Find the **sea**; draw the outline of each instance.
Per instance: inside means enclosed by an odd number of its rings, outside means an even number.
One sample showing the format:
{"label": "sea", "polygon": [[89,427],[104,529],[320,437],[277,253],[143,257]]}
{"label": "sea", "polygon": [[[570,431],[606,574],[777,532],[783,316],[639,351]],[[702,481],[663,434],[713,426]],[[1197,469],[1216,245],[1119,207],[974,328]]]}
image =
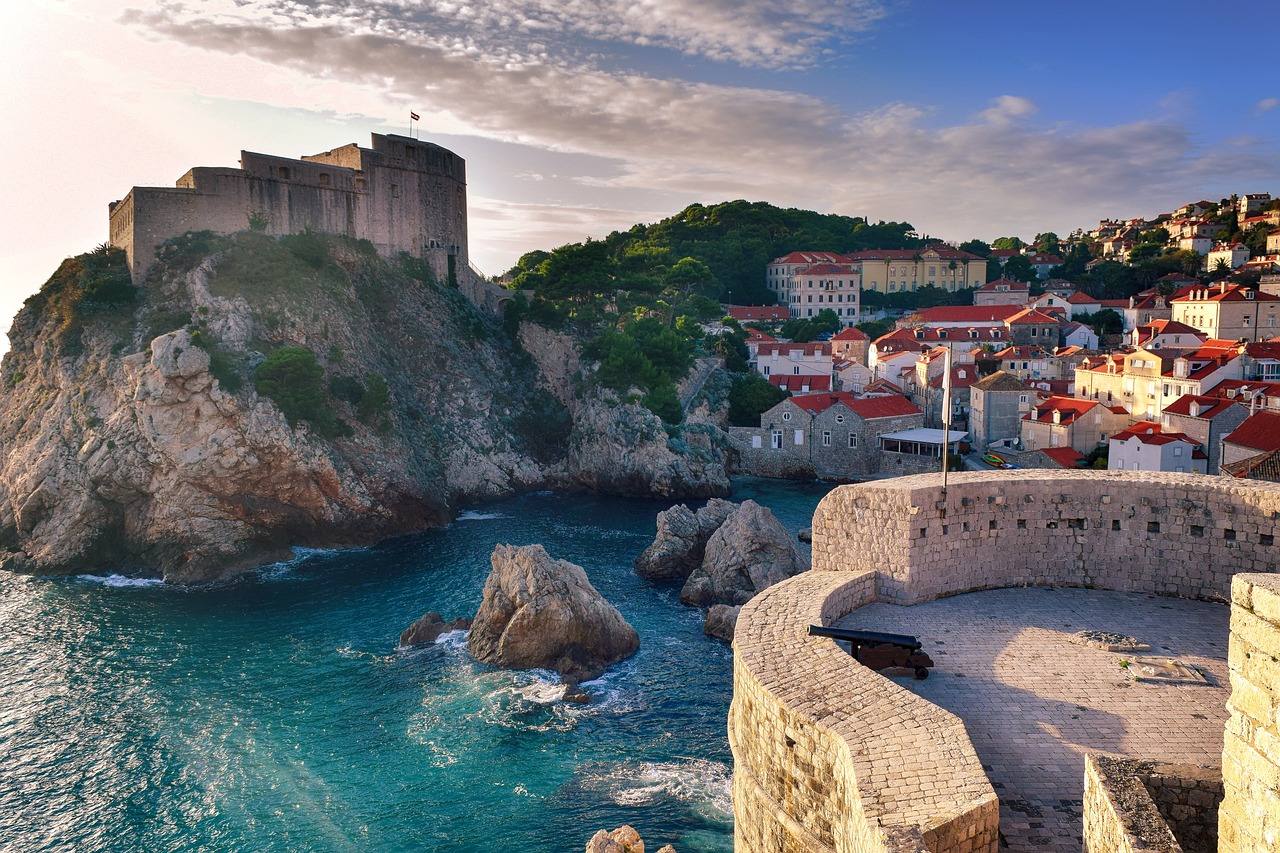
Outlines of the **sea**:
{"label": "sea", "polygon": [[[557,851],[581,850],[594,831],[632,824],[652,849],[671,842],[682,853],[732,850],[731,774],[725,721],[731,697],[732,652],[727,644],[703,636],[699,610],[680,605],[677,586],[654,585],[633,574],[632,561],[652,540],[664,502],[543,492],[467,509],[447,527],[342,551],[305,551],[229,584],[188,589],[114,575],[45,578],[0,574],[0,851]],[[562,702],[563,687],[551,671],[503,671],[470,659],[463,632],[448,633],[432,646],[398,649],[399,633],[428,610],[450,618],[475,615],[497,543],[544,545],[551,555],[582,565],[595,586],[639,632],[638,654],[584,686],[596,700],[586,705]],[[731,499],[752,499],[770,508],[791,532],[806,526],[829,484],[739,479]]]}

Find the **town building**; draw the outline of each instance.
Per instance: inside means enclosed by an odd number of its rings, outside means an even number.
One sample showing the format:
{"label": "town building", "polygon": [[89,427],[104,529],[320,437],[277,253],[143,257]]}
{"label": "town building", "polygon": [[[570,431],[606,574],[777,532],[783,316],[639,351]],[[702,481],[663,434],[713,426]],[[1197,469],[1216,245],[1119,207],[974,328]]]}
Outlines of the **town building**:
{"label": "town building", "polygon": [[1249,259],[1251,251],[1242,243],[1237,242],[1233,243],[1216,243],[1205,256],[1204,269],[1213,273],[1223,266],[1228,269],[1233,270],[1244,265]]}
{"label": "town building", "polygon": [[864,365],[868,364],[870,340],[866,334],[855,327],[850,326],[843,329],[831,338],[833,359],[843,359],[856,362]]}
{"label": "town building", "polygon": [[1160,471],[1206,473],[1207,457],[1198,442],[1183,433],[1166,431],[1161,424],[1149,421],[1141,421],[1116,434],[1109,439],[1108,470],[1143,471]]}
{"label": "town building", "polygon": [[1194,288],[1188,294],[1171,298],[1172,319],[1205,333],[1208,337],[1229,340],[1261,341],[1280,334],[1280,325],[1277,320],[1280,315],[1280,298],[1239,285],[1222,282],[1211,287]]}
{"label": "town building", "polygon": [[1100,339],[1092,327],[1080,322],[1068,321],[1061,327],[1061,335],[1064,347],[1093,351],[1098,349],[1100,345]]}
{"label": "town building", "polygon": [[849,257],[837,253],[821,251],[796,251],[772,260],[766,265],[766,287],[778,297],[778,302],[784,304],[788,302],[788,281],[801,270],[819,264],[850,265]]}
{"label": "town building", "polygon": [[1129,412],[1121,405],[1108,405],[1092,400],[1058,396],[1036,403],[1022,418],[1020,435],[1023,448],[1029,450],[1056,447],[1070,447],[1084,455],[1091,453],[1097,446],[1106,442],[1109,436],[1125,428],[1130,423]]}
{"label": "town building", "polygon": [[815,342],[801,343],[776,341],[767,343],[763,342],[756,345],[754,364],[756,370],[766,378],[777,375],[798,376],[824,376],[830,379],[832,371],[831,344],[827,342]]}
{"label": "town building", "polygon": [[860,267],[862,288],[883,293],[915,291],[922,287],[933,286],[949,292],[979,286],[985,283],[987,259],[940,244],[920,249],[892,250],[867,250],[847,256]]}
{"label": "town building", "polygon": [[922,426],[923,415],[911,402],[899,395],[862,398],[838,392],[792,396],[761,414],[759,427],[729,427],[729,435],[748,472],[811,470],[821,476],[843,478],[882,473],[880,436]]}
{"label": "town building", "polygon": [[1058,316],[1031,308],[1026,308],[1006,319],[1005,323],[1009,330],[1010,340],[1016,345],[1035,345],[1047,347],[1057,347],[1060,343],[1061,324]]}
{"label": "town building", "polygon": [[1161,319],[1137,325],[1130,334],[1130,344],[1136,348],[1156,349],[1190,347],[1198,346],[1208,339],[1208,335],[1186,324],[1171,320]]}
{"label": "town building", "polygon": [[1207,456],[1206,473],[1215,474],[1219,472],[1221,439],[1241,424],[1249,415],[1249,409],[1237,401],[1221,397],[1192,395],[1188,394],[1178,398],[1164,407],[1161,422],[1165,429],[1187,435],[1203,449]]}
{"label": "town building", "polygon": [[1048,279],[1053,268],[1063,264],[1063,259],[1057,255],[1041,253],[1032,253],[1027,255],[1028,261],[1033,269],[1036,273],[1038,279],[1043,280]]}
{"label": "town building", "polygon": [[832,263],[824,262],[805,266],[793,266],[795,271],[782,279],[779,300],[786,305],[792,318],[812,318],[825,309],[829,309],[837,315],[842,326],[851,326],[861,321],[860,312],[860,274],[856,265],[849,263]]}
{"label": "town building", "polygon": [[784,305],[766,306],[752,306],[730,305],[726,309],[729,316],[741,324],[783,322],[790,318],[790,313],[788,307]]}
{"label": "town building", "polygon": [[1001,277],[976,289],[973,297],[975,306],[1008,305],[1024,306],[1030,298],[1028,284]]}

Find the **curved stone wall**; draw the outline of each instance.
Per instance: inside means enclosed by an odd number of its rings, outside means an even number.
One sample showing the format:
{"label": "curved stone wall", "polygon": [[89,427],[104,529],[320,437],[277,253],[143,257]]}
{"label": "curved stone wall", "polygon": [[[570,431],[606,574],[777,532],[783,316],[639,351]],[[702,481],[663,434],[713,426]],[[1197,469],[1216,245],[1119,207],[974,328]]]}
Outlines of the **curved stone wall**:
{"label": "curved stone wall", "polygon": [[840,853],[967,853],[997,849],[998,802],[960,720],[854,661],[830,640],[807,636],[808,624],[830,624],[861,605],[877,600],[908,604],[979,589],[1036,584],[1082,586],[1226,600],[1235,572],[1275,572],[1280,553],[1274,538],[1280,511],[1280,486],[1196,475],[1083,472],[1002,471],[952,475],[944,496],[940,475],[924,475],[838,488],[821,501],[813,519],[813,570],[764,591],[743,608],[735,633],[734,695],[728,728],[734,756],[735,849],[741,853],[772,851],[836,851]]}

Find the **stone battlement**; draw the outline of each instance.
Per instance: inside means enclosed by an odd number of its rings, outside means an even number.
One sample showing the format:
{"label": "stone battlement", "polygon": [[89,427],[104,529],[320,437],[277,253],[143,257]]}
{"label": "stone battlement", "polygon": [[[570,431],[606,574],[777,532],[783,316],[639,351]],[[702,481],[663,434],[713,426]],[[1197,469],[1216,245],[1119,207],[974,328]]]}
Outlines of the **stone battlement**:
{"label": "stone battlement", "polygon": [[[945,497],[937,474],[837,488],[824,499],[813,516],[813,570],[766,590],[743,608],[735,634],[734,696],[729,725],[734,762],[736,850],[969,853],[996,850],[999,805],[960,720],[850,659],[832,641],[807,636],[807,624],[829,624],[870,601],[912,604],[979,589],[1032,585],[1081,586],[1228,601],[1237,572],[1275,572],[1280,555],[1274,536],[1280,513],[1280,488],[1270,484],[1189,475],[1076,472],[1002,471],[952,475]],[[1274,725],[1278,686],[1270,670],[1253,681],[1263,681],[1268,704],[1235,682],[1235,686],[1257,711]],[[1225,772],[1230,813],[1247,811],[1233,804],[1255,788]],[[1280,633],[1254,633],[1269,657],[1280,653]],[[1280,759],[1273,748],[1269,759],[1237,760],[1236,766],[1273,767]],[[1255,753],[1280,740],[1257,737],[1248,743]],[[1271,807],[1252,800],[1251,826]],[[1233,618],[1232,667],[1237,668],[1237,619]],[[1232,827],[1223,838],[1246,836]],[[1245,844],[1223,849],[1258,850]]]}
{"label": "stone battlement", "polygon": [[205,230],[227,235],[255,227],[277,236],[309,230],[368,240],[386,258],[404,252],[427,261],[437,281],[457,285],[479,304],[495,301],[493,293],[469,267],[465,160],[441,146],[404,136],[373,134],[370,149],[353,144],[298,159],[241,151],[240,168],[195,167],[182,176],[173,187],[133,187],[124,198],[109,205],[109,244],[124,249],[135,283],[141,283],[160,243],[188,231]]}

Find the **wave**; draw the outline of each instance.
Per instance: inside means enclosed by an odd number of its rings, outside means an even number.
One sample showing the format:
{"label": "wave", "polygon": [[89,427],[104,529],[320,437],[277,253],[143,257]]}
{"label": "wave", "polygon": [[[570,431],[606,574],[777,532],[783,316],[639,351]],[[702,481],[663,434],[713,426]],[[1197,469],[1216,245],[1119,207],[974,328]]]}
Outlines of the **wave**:
{"label": "wave", "polygon": [[499,513],[486,513],[472,510],[468,510],[460,514],[454,521],[476,521],[512,518],[510,515]]}
{"label": "wave", "polygon": [[113,588],[139,588],[163,586],[165,582],[159,578],[133,578],[117,574],[112,574],[104,576],[88,574],[77,575],[77,579],[85,582],[94,583]]}
{"label": "wave", "polygon": [[688,759],[671,761],[616,765],[605,772],[586,777],[583,781],[584,786],[606,792],[612,801],[620,806],[642,807],[664,802],[683,803],[708,822],[728,825],[732,823],[732,771],[728,765],[703,759]]}
{"label": "wave", "polygon": [[347,555],[369,550],[367,546],[362,546],[350,548],[317,548],[294,546],[291,550],[293,555],[287,560],[266,564],[257,568],[257,574],[260,579],[267,581],[285,579],[297,568],[311,561]]}

